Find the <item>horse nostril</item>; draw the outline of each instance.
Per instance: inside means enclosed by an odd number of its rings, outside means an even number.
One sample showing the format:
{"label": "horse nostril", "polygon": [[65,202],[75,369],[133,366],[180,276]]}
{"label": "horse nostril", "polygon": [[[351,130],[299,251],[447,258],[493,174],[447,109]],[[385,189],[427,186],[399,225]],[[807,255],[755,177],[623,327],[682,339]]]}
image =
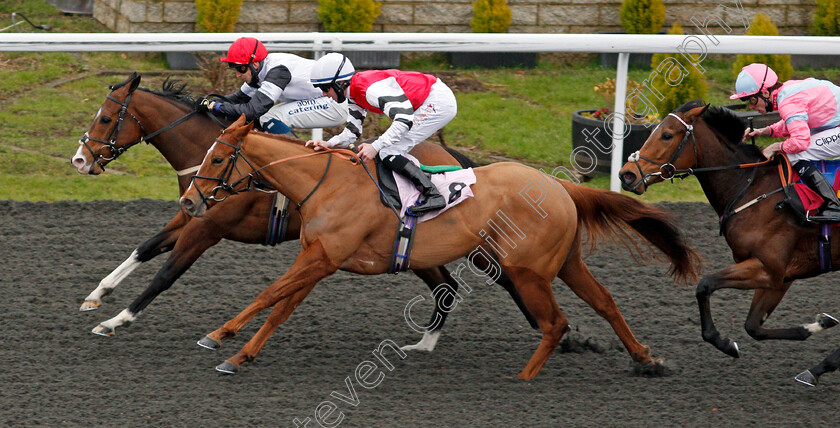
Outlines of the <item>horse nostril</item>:
{"label": "horse nostril", "polygon": [[80,168],[84,167],[85,163],[85,160],[82,158],[76,157],[71,160],[71,164],[77,168],[77,169]]}
{"label": "horse nostril", "polygon": [[632,172],[625,172],[625,173],[621,175],[621,179],[624,183],[629,184],[633,184],[631,183],[635,182],[636,178],[635,174]]}
{"label": "horse nostril", "polygon": [[192,209],[193,205],[194,205],[193,201],[187,198],[182,198],[181,203],[182,206],[187,209]]}

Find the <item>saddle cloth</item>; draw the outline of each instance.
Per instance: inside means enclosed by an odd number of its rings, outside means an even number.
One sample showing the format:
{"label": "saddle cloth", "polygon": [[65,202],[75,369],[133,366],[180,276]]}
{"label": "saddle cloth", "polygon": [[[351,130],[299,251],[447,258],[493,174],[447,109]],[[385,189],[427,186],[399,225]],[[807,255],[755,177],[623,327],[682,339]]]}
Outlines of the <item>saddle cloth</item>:
{"label": "saddle cloth", "polygon": [[[476,177],[472,168],[431,174],[431,180],[448,203],[443,209],[427,212],[418,219],[418,223],[430,220],[474,195],[470,186],[476,183]],[[413,206],[420,197],[421,193],[410,181],[399,174],[393,173],[398,189],[401,202],[400,216],[404,217],[407,208]],[[416,165],[420,165],[419,161],[413,156],[407,154],[403,155]]]}

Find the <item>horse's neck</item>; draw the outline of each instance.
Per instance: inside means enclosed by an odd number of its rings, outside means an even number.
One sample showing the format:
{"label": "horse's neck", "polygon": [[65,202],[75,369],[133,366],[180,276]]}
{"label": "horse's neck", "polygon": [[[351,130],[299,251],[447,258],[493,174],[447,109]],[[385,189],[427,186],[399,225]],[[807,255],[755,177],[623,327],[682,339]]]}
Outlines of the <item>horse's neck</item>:
{"label": "horse's neck", "polygon": [[[744,203],[748,200],[746,196],[758,189],[757,184],[761,185],[764,181],[763,177],[776,169],[760,168],[755,171],[755,177],[751,184],[747,181],[752,175],[754,169],[748,168],[743,169],[729,169],[711,172],[701,172],[697,174],[698,180],[708,200],[719,216],[723,214],[727,206],[745,187],[749,187],[740,202]],[[698,168],[731,167],[737,165],[754,162],[739,158],[737,150],[733,151],[726,147],[725,142],[721,141],[719,136],[710,129],[707,129],[708,134],[715,142],[704,143],[697,141]]]}
{"label": "horse's neck", "polygon": [[[260,174],[267,180],[280,192],[296,203],[300,203],[317,187],[327,168],[330,154],[322,154],[307,156],[316,153],[311,148],[307,148],[300,144],[281,140],[258,134],[252,133],[245,137],[241,150],[244,157],[257,169],[264,168],[260,170]],[[328,185],[326,179],[320,186],[328,187],[336,185],[334,178],[339,175],[347,172],[347,161],[334,157],[330,162],[328,178],[333,178]],[[318,194],[325,194],[324,189],[320,189],[311,195],[313,199],[317,199]],[[241,172],[248,167],[238,166]],[[318,203],[306,202],[311,206]],[[274,165],[266,166],[275,161]]]}
{"label": "horse's neck", "polygon": [[[204,114],[198,113],[183,122],[154,136],[149,142],[162,154],[176,172],[184,171],[200,165],[207,151],[221,131],[220,127]],[[132,101],[138,110],[138,118],[148,134],[154,133],[169,126],[179,119],[190,113],[190,109],[175,101],[147,92],[136,91],[134,96],[143,94]]]}

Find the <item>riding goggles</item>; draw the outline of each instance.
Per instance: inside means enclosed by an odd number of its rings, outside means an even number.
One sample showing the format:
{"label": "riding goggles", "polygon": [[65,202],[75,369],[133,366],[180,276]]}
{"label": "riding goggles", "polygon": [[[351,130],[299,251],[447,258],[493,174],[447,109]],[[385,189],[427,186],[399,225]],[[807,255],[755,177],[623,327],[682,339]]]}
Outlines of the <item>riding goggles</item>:
{"label": "riding goggles", "polygon": [[246,73],[249,69],[249,64],[228,63],[229,68],[234,69],[239,73],[243,74]]}

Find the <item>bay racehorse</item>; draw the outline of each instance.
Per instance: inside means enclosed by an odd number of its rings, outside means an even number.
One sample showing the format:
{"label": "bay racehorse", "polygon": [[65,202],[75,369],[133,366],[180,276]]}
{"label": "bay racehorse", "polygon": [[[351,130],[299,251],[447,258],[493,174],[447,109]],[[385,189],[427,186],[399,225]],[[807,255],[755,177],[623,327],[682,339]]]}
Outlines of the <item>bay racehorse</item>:
{"label": "bay racehorse", "polygon": [[[139,88],[141,77],[135,73],[125,81],[114,86],[97,113],[90,128],[80,141],[80,146],[71,163],[82,173],[96,175],[101,173],[106,165],[134,145],[144,141],[154,146],[178,173],[179,194],[183,193],[212,143],[224,127],[206,113],[197,113],[185,87],[167,79],[160,92]],[[242,193],[220,203],[220,208],[204,217],[192,219],[181,211],[156,235],[142,244],[87,297],[81,307],[82,312],[100,307],[102,297],[111,293],[116,286],[138,266],[161,254],[171,250],[170,256],[145,290],[120,314],[97,325],[92,332],[102,335],[113,335],[117,327],[136,320],[141,311],[158,295],[169,288],[206,250],[224,239],[253,244],[274,244],[287,240],[297,240],[300,232],[300,216],[291,208],[284,235],[270,237],[270,220],[274,204],[274,194],[254,191]],[[461,163],[465,168],[474,165],[468,158],[453,150],[430,143],[422,143],[411,153],[428,165]],[[438,302],[432,315],[432,328],[427,330],[419,343],[403,348],[432,351],[448,314],[446,302]],[[431,288],[446,283],[457,290],[458,284],[444,266],[413,270]],[[527,312],[511,282],[503,275],[498,282],[508,290],[533,327],[537,328],[536,321]],[[477,265],[485,264],[485,259],[476,258]]]}
{"label": "bay racehorse", "polygon": [[[787,163],[778,164],[781,158],[769,163],[755,145],[740,143],[746,126],[730,111],[719,107],[710,107],[699,100],[693,100],[680,107],[661,122],[642,147],[619,171],[619,177],[625,190],[641,194],[651,185],[671,178],[695,174],[706,196],[720,219],[720,230],[732,252],[735,264],[715,273],[702,277],[696,289],[696,297],[699,304],[702,338],[735,359],[741,355],[737,343],[721,336],[712,319],[710,300],[716,290],[727,288],[755,291],[744,328],[753,339],[805,340],[813,334],[838,324],[834,318],[826,314],[818,314],[815,322],[787,328],[768,328],[763,325],[795,280],[819,275],[821,271],[816,252],[819,229],[813,225],[802,225],[787,204],[783,204],[782,180],[789,180]],[[834,270],[840,265],[840,239],[835,233],[831,240]]]}
{"label": "bay racehorse", "polygon": [[[487,243],[494,247],[502,270],[510,277],[530,313],[535,317],[542,332],[542,342],[519,376],[528,380],[537,374],[569,327],[568,321],[554,299],[551,283],[558,276],[580,297],[609,322],[634,360],[642,365],[655,366],[648,347],[638,342],[625,322],[609,291],[592,276],[581,257],[582,231],[586,228],[592,247],[600,236],[623,237],[633,231],[667,255],[676,279],[684,279],[695,274],[695,253],[686,245],[683,237],[664,212],[618,193],[576,186],[520,164],[507,162],[474,169],[478,181],[472,188],[474,196],[431,220],[418,224],[409,265],[423,269],[448,263]],[[233,335],[262,310],[274,306],[266,322],[241,351],[217,367],[220,372],[237,373],[242,363],[252,361],[279,324],[285,321],[320,280],[340,270],[368,275],[386,273],[398,217],[380,203],[376,185],[360,167],[354,153],[344,149],[315,152],[305,146],[260,133],[249,133],[254,124],[245,125],[244,116],[224,131],[208,152],[195,179],[181,199],[182,208],[191,215],[201,217],[223,208],[216,201],[245,189],[252,180],[266,181],[294,202],[307,201],[300,209],[302,250],[291,269],[260,294],[243,312],[201,340],[214,345]],[[488,227],[491,221],[504,226]],[[325,175],[329,161],[334,166]]]}

